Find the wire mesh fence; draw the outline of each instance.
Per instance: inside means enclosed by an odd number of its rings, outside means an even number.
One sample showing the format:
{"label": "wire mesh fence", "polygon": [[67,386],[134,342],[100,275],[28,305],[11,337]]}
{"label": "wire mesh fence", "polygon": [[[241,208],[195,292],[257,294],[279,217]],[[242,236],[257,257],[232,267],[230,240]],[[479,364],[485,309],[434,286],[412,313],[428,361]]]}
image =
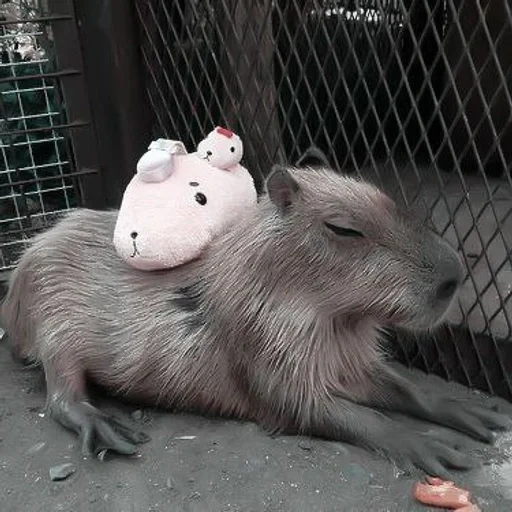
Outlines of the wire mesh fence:
{"label": "wire mesh fence", "polygon": [[4,2],[0,6],[0,226],[0,271],[13,268],[29,237],[57,219],[59,214],[79,205],[79,187],[74,177],[75,169],[69,137],[62,130],[68,123],[60,86],[60,77],[64,74],[57,67],[53,45],[53,35],[39,0]]}
{"label": "wire mesh fence", "polygon": [[182,139],[188,147],[197,143],[214,125],[225,124],[242,135],[246,149],[245,161],[259,185],[274,161],[295,162],[312,145],[321,149],[335,168],[372,180],[410,208],[420,209],[427,221],[459,250],[467,270],[463,291],[449,318],[451,327],[422,343],[417,339],[399,344],[396,354],[406,361],[506,396],[511,396],[509,343],[512,338],[512,51],[512,15],[509,0],[257,0],[135,0],[141,39],[141,50],[148,98],[154,114],[154,135]]}

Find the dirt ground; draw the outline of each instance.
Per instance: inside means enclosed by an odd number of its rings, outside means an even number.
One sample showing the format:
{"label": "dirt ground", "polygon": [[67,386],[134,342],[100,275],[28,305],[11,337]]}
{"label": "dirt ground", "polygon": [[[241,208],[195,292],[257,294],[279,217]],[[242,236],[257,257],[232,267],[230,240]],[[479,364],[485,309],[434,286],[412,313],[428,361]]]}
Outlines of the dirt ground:
{"label": "dirt ground", "polygon": [[[131,416],[151,437],[151,441],[141,447],[140,454],[131,460],[107,456],[104,461],[82,459],[74,435],[54,423],[44,412],[44,382],[40,373],[24,369],[12,361],[5,343],[0,342],[0,491],[2,512],[84,512],[88,511],[143,512],[155,511],[186,512],[313,512],[368,511],[377,512],[426,511],[431,510],[413,502],[412,488],[419,475],[404,475],[389,463],[363,451],[344,444],[297,437],[270,437],[253,424],[152,411],[102,400],[102,407],[123,416]],[[504,434],[497,439],[497,448],[474,454],[484,462],[481,469],[455,475],[456,482],[470,489],[484,512],[512,510],[512,462],[507,461],[512,453],[512,434]],[[432,392],[448,386],[452,393],[467,397],[469,392],[458,386],[449,385],[436,378],[425,378],[422,374],[414,373],[414,378],[424,380]],[[64,481],[51,481],[49,468],[70,462],[75,472]],[[468,449],[477,447],[468,441]]]}

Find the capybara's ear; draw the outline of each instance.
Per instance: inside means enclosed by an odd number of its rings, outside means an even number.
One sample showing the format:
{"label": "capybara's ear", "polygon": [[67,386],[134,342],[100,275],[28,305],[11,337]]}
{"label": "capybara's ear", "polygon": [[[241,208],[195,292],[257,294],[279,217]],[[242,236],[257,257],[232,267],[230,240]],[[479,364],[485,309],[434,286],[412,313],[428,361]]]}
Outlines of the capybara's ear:
{"label": "capybara's ear", "polygon": [[271,170],[271,172],[266,181],[266,186],[268,194],[271,200],[282,213],[286,212],[289,208],[296,200],[300,192],[300,186],[286,167],[281,165],[274,165]]}
{"label": "capybara's ear", "polygon": [[331,166],[329,160],[324,152],[319,148],[315,146],[312,146],[306,150],[297,161],[297,167],[321,167],[330,168]]}

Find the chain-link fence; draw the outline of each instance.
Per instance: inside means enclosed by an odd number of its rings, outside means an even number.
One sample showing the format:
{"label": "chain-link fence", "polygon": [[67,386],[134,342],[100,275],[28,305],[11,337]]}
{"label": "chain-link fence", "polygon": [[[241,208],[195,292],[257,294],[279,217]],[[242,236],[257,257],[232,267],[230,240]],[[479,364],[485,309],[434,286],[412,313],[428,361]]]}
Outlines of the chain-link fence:
{"label": "chain-link fence", "polygon": [[396,354],[406,361],[506,396],[512,395],[510,342],[512,337],[512,174],[512,12],[508,0],[135,0],[147,92],[154,116],[154,135],[183,139],[187,146],[194,146],[215,124],[227,125],[242,135],[246,148],[246,163],[259,183],[275,161],[295,162],[311,145],[322,149],[334,167],[374,181],[411,208],[420,208],[434,227],[460,251],[468,272],[459,301],[450,316],[451,327],[421,342],[404,338]]}
{"label": "chain-link fence", "polygon": [[81,204],[80,188],[77,176],[89,172],[77,169],[72,149],[70,130],[87,124],[86,120],[70,122],[63,98],[62,80],[79,74],[80,70],[59,67],[54,37],[53,23],[73,23],[71,14],[50,14],[47,0],[14,0],[0,3],[0,272],[13,267],[30,236],[54,222],[60,214]]}

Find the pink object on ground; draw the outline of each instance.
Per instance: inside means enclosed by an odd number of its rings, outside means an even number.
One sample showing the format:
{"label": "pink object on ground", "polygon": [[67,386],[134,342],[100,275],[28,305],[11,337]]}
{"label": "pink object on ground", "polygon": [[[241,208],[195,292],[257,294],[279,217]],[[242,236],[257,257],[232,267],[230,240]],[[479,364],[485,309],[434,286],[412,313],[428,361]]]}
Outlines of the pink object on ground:
{"label": "pink object on ground", "polygon": [[[414,497],[420,502],[426,505],[448,509],[458,510],[471,505],[471,496],[469,491],[459,488],[452,481],[445,481],[436,477],[427,477],[427,483],[417,483],[414,488]],[[469,508],[469,512],[473,510]]]}
{"label": "pink object on ground", "polygon": [[249,214],[258,201],[253,180],[249,172],[239,164],[243,150],[240,138],[223,128],[232,136],[214,131],[199,145],[197,153],[186,154],[183,145],[176,141],[159,140],[153,143],[149,150],[139,161],[138,171],[125,190],[114,233],[114,245],[121,258],[133,267],[143,270],[154,270],[174,267],[198,258],[213,238],[226,229],[242,215]]}

